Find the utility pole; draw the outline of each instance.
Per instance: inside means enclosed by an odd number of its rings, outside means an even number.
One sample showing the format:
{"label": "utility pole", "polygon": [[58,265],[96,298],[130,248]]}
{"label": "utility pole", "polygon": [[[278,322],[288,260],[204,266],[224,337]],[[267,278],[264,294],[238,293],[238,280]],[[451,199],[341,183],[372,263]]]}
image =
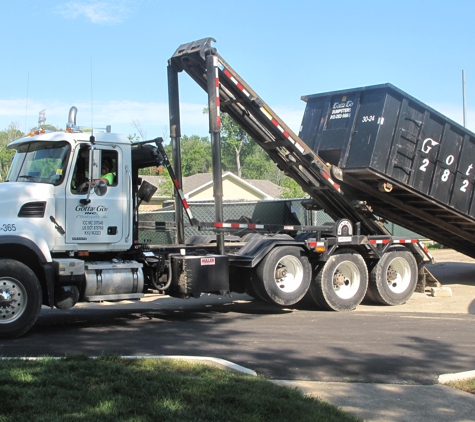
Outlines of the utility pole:
{"label": "utility pole", "polygon": [[463,126],[466,127],[466,100],[465,81],[465,70],[462,70],[462,82],[463,100]]}

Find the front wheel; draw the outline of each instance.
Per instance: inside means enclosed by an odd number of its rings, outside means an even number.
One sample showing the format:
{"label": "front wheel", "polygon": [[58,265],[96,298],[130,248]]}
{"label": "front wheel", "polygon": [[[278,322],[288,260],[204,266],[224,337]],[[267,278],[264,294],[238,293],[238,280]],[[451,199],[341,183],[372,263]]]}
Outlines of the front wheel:
{"label": "front wheel", "polygon": [[37,277],[31,269],[22,263],[11,259],[0,259],[0,338],[12,338],[19,337],[31,328],[37,320],[42,304],[42,293],[40,284]]}
{"label": "front wheel", "polygon": [[368,293],[368,297],[374,301],[387,305],[395,306],[405,303],[412,295],[417,285],[418,271],[417,263],[411,252],[402,246],[396,246],[388,250],[377,263],[371,272]]}
{"label": "front wheel", "polygon": [[291,246],[281,246],[272,250],[259,264],[255,270],[253,280],[253,287],[257,296],[265,301],[283,306],[289,306],[294,304],[301,300],[308,290],[311,280],[311,266],[307,256],[305,256],[302,248]]}
{"label": "front wheel", "polygon": [[366,293],[368,285],[368,273],[365,261],[361,255],[350,249],[337,250],[328,260],[319,271],[309,290],[309,295],[313,302],[319,306],[329,310],[340,311],[349,311],[355,309],[362,301]]}

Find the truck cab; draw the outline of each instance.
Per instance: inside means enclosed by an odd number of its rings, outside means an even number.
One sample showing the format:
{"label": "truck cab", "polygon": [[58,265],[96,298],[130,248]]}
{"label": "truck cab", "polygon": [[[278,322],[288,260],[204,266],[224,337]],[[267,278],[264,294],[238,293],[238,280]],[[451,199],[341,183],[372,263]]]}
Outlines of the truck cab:
{"label": "truck cab", "polygon": [[[64,132],[42,132],[12,142],[9,147],[17,150],[6,183],[0,185],[0,190],[8,191],[8,195],[2,195],[2,224],[7,230],[2,230],[1,235],[9,234],[9,244],[12,240],[12,236],[31,240],[41,247],[44,257],[48,262],[51,258],[50,252],[76,252],[82,250],[95,251],[126,250],[130,248],[132,241],[132,200],[131,143],[125,136],[105,132],[96,134],[92,143],[90,133],[75,132],[71,130]],[[106,159],[112,163],[113,183],[107,186],[102,181],[94,186],[89,180],[100,179],[101,160]]]}
{"label": "truck cab", "polygon": [[[83,132],[75,123],[75,108],[71,108],[67,130],[53,132],[40,129],[10,143],[8,147],[16,150],[6,181],[0,184],[0,207],[2,211],[0,219],[0,336],[15,337],[24,333],[35,323],[42,305],[64,309],[68,309],[80,301],[135,299],[143,296],[143,281],[142,264],[136,261],[134,252],[129,253],[134,242],[134,216],[137,191],[133,186],[132,155],[132,143],[127,137],[106,131],[97,133]],[[101,173],[101,163],[108,160],[111,174],[106,184]]]}

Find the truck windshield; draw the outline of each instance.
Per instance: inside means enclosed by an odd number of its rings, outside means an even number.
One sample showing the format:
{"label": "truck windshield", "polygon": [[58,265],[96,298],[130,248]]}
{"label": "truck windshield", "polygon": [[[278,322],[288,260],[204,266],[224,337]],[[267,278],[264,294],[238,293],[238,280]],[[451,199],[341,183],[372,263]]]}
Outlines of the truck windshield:
{"label": "truck windshield", "polygon": [[20,145],[17,148],[17,152],[14,157],[7,178],[6,182],[25,182],[46,183],[56,185],[62,184],[70,151],[70,145],[66,141],[54,142],[42,142],[33,142]]}

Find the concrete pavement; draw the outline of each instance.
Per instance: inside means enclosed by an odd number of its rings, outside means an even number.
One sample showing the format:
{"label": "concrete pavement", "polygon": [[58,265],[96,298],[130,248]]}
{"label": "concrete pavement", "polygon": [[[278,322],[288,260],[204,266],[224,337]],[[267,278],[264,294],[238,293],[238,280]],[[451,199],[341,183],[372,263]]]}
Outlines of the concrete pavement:
{"label": "concrete pavement", "polygon": [[475,418],[475,395],[468,393],[443,385],[407,385],[385,384],[339,383],[333,383],[302,381],[279,381],[273,381],[278,384],[302,390],[307,395],[319,398],[340,408],[345,411],[366,421],[411,422],[473,422]]}

